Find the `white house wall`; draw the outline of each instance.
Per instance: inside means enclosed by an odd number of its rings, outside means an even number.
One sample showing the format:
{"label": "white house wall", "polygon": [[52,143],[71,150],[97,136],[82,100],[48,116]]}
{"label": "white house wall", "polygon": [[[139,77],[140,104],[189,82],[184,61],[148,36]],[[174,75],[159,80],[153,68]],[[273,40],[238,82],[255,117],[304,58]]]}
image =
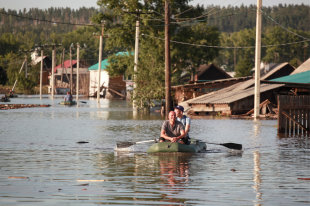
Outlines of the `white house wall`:
{"label": "white house wall", "polygon": [[[98,71],[96,70],[91,70],[90,73],[90,80],[89,95],[92,96],[94,95],[97,90],[98,84]],[[107,71],[103,70],[101,70],[100,74],[100,86],[105,85],[103,86],[108,87],[109,83],[109,76]],[[103,95],[103,91],[102,90],[100,94]]]}

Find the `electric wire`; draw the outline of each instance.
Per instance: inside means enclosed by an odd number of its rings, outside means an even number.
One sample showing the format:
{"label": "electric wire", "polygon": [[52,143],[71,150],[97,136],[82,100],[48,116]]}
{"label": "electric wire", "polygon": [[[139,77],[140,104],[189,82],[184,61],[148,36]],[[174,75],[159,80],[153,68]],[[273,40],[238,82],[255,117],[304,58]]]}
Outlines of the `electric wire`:
{"label": "electric wire", "polygon": [[[225,46],[211,45],[207,45],[195,44],[191,43],[183,42],[172,40],[170,40],[170,42],[180,44],[192,46],[201,47],[211,48],[228,49],[253,49],[256,47],[254,46]],[[293,42],[279,44],[267,45],[262,45],[261,47],[267,48],[269,47],[273,47],[284,46],[296,44],[307,42],[310,42],[310,39],[306,40],[305,40]],[[147,37],[158,39],[164,41],[166,40],[163,38],[153,36],[142,33],[144,34],[141,35],[145,36],[149,36]]]}

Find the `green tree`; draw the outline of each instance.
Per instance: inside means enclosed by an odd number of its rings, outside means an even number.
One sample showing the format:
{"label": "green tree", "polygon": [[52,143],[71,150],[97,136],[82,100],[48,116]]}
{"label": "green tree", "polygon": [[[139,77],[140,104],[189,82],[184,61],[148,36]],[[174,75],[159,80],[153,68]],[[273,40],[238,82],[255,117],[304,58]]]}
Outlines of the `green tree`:
{"label": "green tree", "polygon": [[[270,46],[266,48],[266,54],[263,59],[264,61],[277,63],[288,62],[296,58],[301,62],[304,56],[304,46],[307,45],[307,42],[302,42],[302,41],[306,39],[302,38],[303,37],[310,39],[309,34],[302,32],[296,31],[292,29],[289,29],[290,33],[282,28],[277,26],[278,27],[272,27],[268,28],[265,36],[263,40],[264,44],[269,45],[273,45],[275,46]],[[300,42],[302,43],[296,44],[289,44],[293,42]]]}
{"label": "green tree", "polygon": [[[131,57],[132,63],[127,65],[126,73],[137,76],[135,81],[137,85],[135,99],[143,106],[149,105],[152,99],[160,99],[164,98],[165,79],[164,64],[164,26],[163,22],[164,6],[164,1],[159,0],[147,1],[140,1],[136,0],[126,1],[102,0],[97,2],[108,12],[100,14],[93,18],[98,24],[102,19],[106,20],[105,28],[110,37],[106,39],[105,50],[111,51],[115,50],[133,53],[134,49],[136,15],[130,13],[139,10],[144,13],[153,13],[140,15],[141,34],[139,45],[139,58],[138,71],[135,75],[133,72],[133,58]],[[173,15],[175,22],[171,26],[170,34],[172,40],[178,41],[182,41],[193,44],[208,45],[219,44],[219,33],[217,29],[191,20],[180,24],[176,23],[192,17],[201,15],[203,11],[202,7],[197,7],[181,15]],[[172,43],[171,48],[172,82],[177,83],[181,73],[196,67],[201,64],[209,62],[218,54],[218,50],[213,48],[204,48]],[[182,1],[171,1],[171,14],[180,14],[190,8],[187,0]],[[119,65],[122,60],[120,58],[119,61],[115,61],[119,69],[111,65],[108,70],[111,74],[123,72],[125,67]]]}

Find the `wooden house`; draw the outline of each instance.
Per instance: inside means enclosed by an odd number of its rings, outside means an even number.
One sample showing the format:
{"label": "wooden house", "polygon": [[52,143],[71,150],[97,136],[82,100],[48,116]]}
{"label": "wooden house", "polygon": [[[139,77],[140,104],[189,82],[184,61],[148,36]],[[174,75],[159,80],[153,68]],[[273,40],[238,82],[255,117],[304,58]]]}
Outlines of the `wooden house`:
{"label": "wooden house", "polygon": [[[249,79],[249,77],[233,78],[227,73],[222,69],[213,64],[208,65],[204,64],[199,67],[196,71],[196,73],[188,83],[183,85],[173,86],[172,89],[174,97],[174,102],[177,104],[184,101],[200,96],[207,93],[216,91],[242,81]],[[187,79],[183,76],[183,80]]]}
{"label": "wooden house", "polygon": [[201,96],[202,95],[222,89],[228,87],[237,83],[245,81],[251,78],[252,77],[243,77],[239,78],[231,78],[219,80],[210,81],[198,83],[189,84],[174,86],[171,87],[174,97],[174,102],[177,104],[184,101]]}
{"label": "wooden house", "polygon": [[[68,91],[70,91],[71,68],[72,66],[72,90],[74,94],[76,91],[77,69],[77,60],[65,60],[63,64],[60,64],[55,67],[54,70],[55,86],[56,94],[64,94]],[[86,65],[84,61],[80,61],[79,68],[79,94],[80,94],[88,96],[89,87],[89,72]],[[50,81],[49,92],[51,88],[52,81]],[[50,80],[52,74],[50,72]]]}
{"label": "wooden house", "polygon": [[210,65],[205,64],[200,66],[199,67],[196,71],[196,73],[193,80],[195,82],[199,82],[212,81],[214,80],[227,79],[232,77],[226,72],[222,69],[213,64],[208,64]]}
{"label": "wooden house", "polygon": [[[253,78],[249,79],[249,80],[235,84],[217,91],[200,96],[181,103],[187,110],[194,114],[211,115],[217,115],[219,114],[224,115],[243,114],[253,109],[254,105],[254,84],[255,82]],[[276,104],[276,95],[280,93],[287,93],[290,91],[290,87],[285,87],[286,85],[280,82],[276,82],[273,84],[262,83],[260,88],[261,98],[261,103],[268,99],[271,103]],[[285,76],[295,70],[294,68],[287,63],[282,63],[284,64],[280,64],[266,74],[260,79],[265,80],[269,80],[276,76],[277,77]]]}

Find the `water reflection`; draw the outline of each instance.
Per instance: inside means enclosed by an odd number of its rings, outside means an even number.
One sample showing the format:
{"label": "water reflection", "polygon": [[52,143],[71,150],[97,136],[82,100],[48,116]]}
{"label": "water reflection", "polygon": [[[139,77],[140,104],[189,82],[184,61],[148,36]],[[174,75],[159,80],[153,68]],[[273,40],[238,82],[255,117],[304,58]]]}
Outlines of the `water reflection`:
{"label": "water reflection", "polygon": [[254,185],[253,187],[256,194],[256,198],[254,202],[254,205],[256,206],[260,206],[262,201],[262,192],[260,191],[261,185],[261,177],[260,170],[261,172],[260,163],[260,155],[259,151],[255,151],[253,152],[254,162],[254,175],[253,182],[254,180]]}
{"label": "water reflection", "polygon": [[[116,202],[120,201],[130,204],[133,200],[137,203],[156,202],[162,205],[181,205],[185,204],[187,199],[181,195],[186,189],[190,183],[190,161],[193,155],[193,154],[172,153],[148,155],[144,153],[128,153],[116,152],[113,154],[104,154],[104,153],[95,155],[95,163],[98,170],[97,176],[103,176],[99,178],[105,180],[105,194],[111,194],[117,191],[117,195],[113,194],[109,198]],[[118,188],[114,188],[116,184]]]}
{"label": "water reflection", "polygon": [[186,199],[179,199],[173,198],[173,195],[178,194],[184,190],[189,182],[190,168],[190,164],[189,164],[191,157],[192,159],[192,154],[180,153],[170,153],[168,154],[163,154],[153,155],[153,159],[158,163],[160,173],[162,189],[160,190],[167,191],[162,194],[162,201],[169,202],[172,206],[176,203],[180,204],[180,203],[184,204]]}

